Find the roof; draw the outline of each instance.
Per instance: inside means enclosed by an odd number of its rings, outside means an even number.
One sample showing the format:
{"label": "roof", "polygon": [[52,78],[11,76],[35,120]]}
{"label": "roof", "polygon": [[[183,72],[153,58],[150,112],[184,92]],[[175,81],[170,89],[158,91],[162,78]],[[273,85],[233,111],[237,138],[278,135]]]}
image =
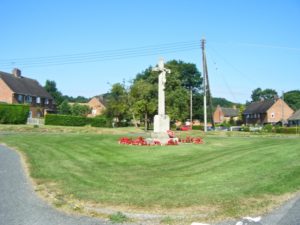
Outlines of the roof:
{"label": "roof", "polygon": [[51,95],[35,80],[21,76],[20,77],[16,77],[13,75],[8,73],[0,72],[0,79],[2,79],[13,92],[19,94],[34,96],[42,97],[50,99],[53,99]]}
{"label": "roof", "polygon": [[238,109],[230,108],[225,108],[221,107],[221,109],[225,117],[237,117],[239,113],[239,110]]}
{"label": "roof", "polygon": [[97,95],[99,96],[95,96],[92,98],[96,98],[102,105],[106,107],[107,103],[105,97],[104,99],[103,95]]}
{"label": "roof", "polygon": [[254,102],[249,105],[248,106],[245,110],[243,114],[247,114],[262,113],[266,113],[269,108],[275,103],[275,100],[271,99],[270,100],[266,100],[257,102]]}
{"label": "roof", "polygon": [[288,120],[292,121],[295,120],[300,120],[300,109],[296,111]]}

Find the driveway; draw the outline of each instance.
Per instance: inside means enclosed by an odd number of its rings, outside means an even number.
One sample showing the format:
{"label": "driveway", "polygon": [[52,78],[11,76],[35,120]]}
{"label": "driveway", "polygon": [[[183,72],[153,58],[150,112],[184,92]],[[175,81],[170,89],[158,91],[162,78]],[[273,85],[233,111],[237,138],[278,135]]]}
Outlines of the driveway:
{"label": "driveway", "polygon": [[0,225],[104,225],[109,223],[98,219],[80,216],[68,215],[56,210],[37,197],[22,168],[19,155],[14,151],[0,145]]}

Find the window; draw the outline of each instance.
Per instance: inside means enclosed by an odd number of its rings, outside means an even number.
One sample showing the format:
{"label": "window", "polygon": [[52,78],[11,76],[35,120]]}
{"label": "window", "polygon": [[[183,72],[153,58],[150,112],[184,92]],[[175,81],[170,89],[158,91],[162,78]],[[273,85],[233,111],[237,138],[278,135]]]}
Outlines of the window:
{"label": "window", "polygon": [[275,117],[275,113],[273,111],[271,114],[271,118],[274,118]]}
{"label": "window", "polygon": [[96,115],[97,111],[96,109],[92,109],[92,115]]}
{"label": "window", "polygon": [[25,99],[26,103],[31,103],[32,101],[32,97],[30,96],[26,96]]}
{"label": "window", "polygon": [[23,95],[18,95],[17,97],[17,101],[20,103],[23,103]]}
{"label": "window", "polygon": [[46,97],[45,99],[45,104],[48,105],[49,103],[49,101]]}
{"label": "window", "polygon": [[39,97],[36,98],[36,103],[39,104],[41,103],[41,98]]}

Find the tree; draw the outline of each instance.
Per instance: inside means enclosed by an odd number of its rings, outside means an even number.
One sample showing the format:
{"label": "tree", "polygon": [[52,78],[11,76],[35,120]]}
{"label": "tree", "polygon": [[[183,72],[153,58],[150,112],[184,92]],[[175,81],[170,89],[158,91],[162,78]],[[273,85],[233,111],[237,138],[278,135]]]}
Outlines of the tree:
{"label": "tree", "polygon": [[141,117],[144,115],[144,119],[145,129],[146,131],[148,128],[148,123],[149,119],[148,119],[150,115],[153,115],[156,110],[158,102],[157,100],[156,87],[152,84],[142,79],[138,79],[140,80],[135,80],[130,88],[130,92],[131,106],[132,104],[131,110],[134,116],[136,114]]}
{"label": "tree", "polygon": [[252,91],[252,93],[251,98],[253,102],[260,101],[260,100],[264,100],[273,99],[278,96],[278,92],[277,94],[276,90],[272,89],[268,89],[262,90],[261,88],[257,88]]}
{"label": "tree", "polygon": [[284,93],[284,100],[292,109],[296,110],[300,109],[300,90],[294,90]]}
{"label": "tree", "polygon": [[[166,63],[165,67],[171,70],[171,73],[166,76],[167,81],[165,90],[166,100],[166,110],[172,121],[177,120],[184,120],[188,118],[189,114],[189,106],[191,103],[191,99],[195,94],[199,92],[202,81],[201,74],[197,69],[195,64],[187,63],[180,61],[173,60]],[[143,80],[152,85],[153,85],[153,90],[155,90],[151,97],[151,101],[157,101],[157,96],[158,72],[153,72],[152,67],[148,67],[146,70],[136,76],[134,83],[139,80]]]}
{"label": "tree", "polygon": [[78,103],[74,103],[76,104],[72,105],[71,110],[71,114],[75,116],[86,116],[90,113],[91,109],[90,110],[89,106],[85,105],[81,105]]}
{"label": "tree", "polygon": [[70,115],[71,113],[71,107],[68,101],[66,100],[64,100],[58,107],[58,113],[61,114],[66,115]]}
{"label": "tree", "polygon": [[202,79],[201,74],[198,70],[195,64],[189,63],[185,63],[181,61],[172,60],[167,63],[167,65],[171,70],[172,72],[174,69],[174,73],[179,73],[179,78],[181,81],[182,88],[183,87],[189,91],[190,113],[190,119],[192,122],[193,114],[193,94],[201,89]]}
{"label": "tree", "polygon": [[56,82],[54,81],[46,80],[45,86],[44,87],[47,92],[53,97],[56,104],[56,105],[60,105],[64,100],[64,97],[63,97],[61,92],[59,91],[58,90],[56,86]]}
{"label": "tree", "polygon": [[110,93],[107,97],[107,106],[106,113],[107,117],[112,119],[119,123],[123,120],[129,118],[128,114],[129,109],[128,104],[128,94],[126,90],[125,85],[120,83],[115,83],[117,84],[113,84]]}

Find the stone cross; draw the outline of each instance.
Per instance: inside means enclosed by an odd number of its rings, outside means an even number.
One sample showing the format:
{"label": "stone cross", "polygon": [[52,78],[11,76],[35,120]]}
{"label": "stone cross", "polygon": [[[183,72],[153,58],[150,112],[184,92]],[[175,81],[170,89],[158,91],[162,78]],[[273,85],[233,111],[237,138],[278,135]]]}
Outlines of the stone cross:
{"label": "stone cross", "polygon": [[153,72],[154,71],[162,72],[159,74],[158,85],[158,115],[165,115],[165,89],[166,77],[166,73],[171,73],[171,70],[164,67],[164,60],[162,59],[160,59],[157,67],[153,68]]}

